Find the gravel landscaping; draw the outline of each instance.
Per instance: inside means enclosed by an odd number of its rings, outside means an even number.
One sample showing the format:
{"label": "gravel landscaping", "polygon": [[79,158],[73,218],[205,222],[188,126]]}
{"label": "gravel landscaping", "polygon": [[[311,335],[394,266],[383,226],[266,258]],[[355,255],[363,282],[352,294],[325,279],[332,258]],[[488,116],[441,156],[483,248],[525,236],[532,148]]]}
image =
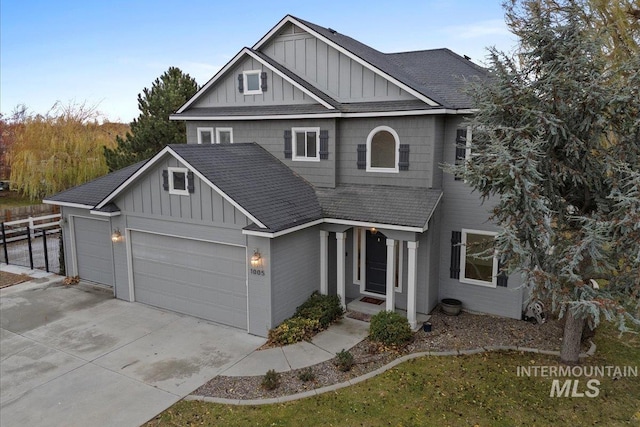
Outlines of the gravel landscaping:
{"label": "gravel landscaping", "polygon": [[[553,351],[559,351],[562,337],[562,322],[553,319],[541,325],[531,322],[486,315],[474,314],[463,312],[457,316],[448,316],[435,309],[431,316],[432,332],[424,332],[422,329],[415,333],[413,342],[400,349],[384,348],[365,339],[350,350],[355,360],[355,364],[349,372],[340,372],[331,360],[311,366],[314,380],[304,382],[299,377],[302,369],[279,373],[280,386],[273,390],[266,390],[260,385],[264,376],[229,377],[225,376],[217,376],[191,394],[211,397],[242,400],[272,398],[299,393],[343,382],[370,372],[406,354],[429,351],[447,351],[468,350],[480,348],[513,346]],[[347,313],[351,317],[358,316]]]}

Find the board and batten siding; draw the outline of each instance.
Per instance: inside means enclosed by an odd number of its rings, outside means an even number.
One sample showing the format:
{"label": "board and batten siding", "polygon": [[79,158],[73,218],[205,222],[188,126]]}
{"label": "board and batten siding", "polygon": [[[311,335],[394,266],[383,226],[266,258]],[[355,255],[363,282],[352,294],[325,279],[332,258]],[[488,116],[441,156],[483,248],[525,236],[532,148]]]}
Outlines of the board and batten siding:
{"label": "board and batten siding", "polygon": [[[317,104],[317,101],[313,99],[272,70],[253,58],[247,57],[225,74],[213,87],[200,97],[197,102],[193,104],[192,108],[268,105]],[[260,94],[252,95],[247,95],[239,91],[238,76],[244,71],[258,71],[267,72],[267,89]]]}
{"label": "board and batten siding", "polygon": [[[187,122],[187,143],[197,144],[197,127],[233,128],[233,143],[254,142],[260,145],[294,171],[314,185],[324,187],[335,187],[336,146],[336,128],[334,119],[303,119],[299,120],[266,120],[244,121],[199,121]],[[329,154],[328,159],[317,161],[296,161],[284,158],[284,130],[290,130],[295,127],[314,127],[328,131],[328,148]]]}
{"label": "board and batten siding", "polygon": [[[519,275],[513,273],[509,278],[507,287],[498,287],[494,288],[464,283],[450,277],[451,232],[466,229],[489,231],[499,231],[498,226],[489,221],[489,211],[493,205],[490,199],[482,203],[477,193],[472,193],[472,188],[461,180],[455,180],[453,175],[446,172],[443,176],[443,189],[444,193],[441,203],[442,210],[440,243],[441,247],[440,256],[440,285],[439,298],[454,298],[462,301],[463,307],[470,310],[514,318],[521,319],[523,296],[523,290],[519,288],[521,284]],[[456,134],[456,129],[462,123],[462,118],[448,119],[445,133],[444,162],[452,164],[455,160]]]}
{"label": "board and batten siding", "polygon": [[295,313],[296,308],[309,298],[312,293],[320,290],[320,248],[319,227],[315,226],[276,238],[271,241],[271,281],[272,285],[271,299],[273,326],[276,326]]}
{"label": "board and batten siding", "polygon": [[276,38],[261,48],[262,52],[293,71],[340,102],[392,101],[397,100],[411,100],[415,98],[397,86],[320,40],[298,28],[293,32],[290,27],[294,24],[288,24]]}
{"label": "board and batten siding", "polygon": [[[436,140],[435,125],[436,118],[432,116],[416,116],[414,117],[356,118],[347,119],[340,122],[338,135],[337,172],[337,184],[346,184],[391,185],[429,188],[433,187],[434,164],[433,159]],[[410,149],[409,156],[409,170],[396,173],[368,172],[364,169],[357,169],[357,148],[359,144],[366,144],[368,135],[374,128],[385,125],[397,131],[400,144],[408,144]]]}

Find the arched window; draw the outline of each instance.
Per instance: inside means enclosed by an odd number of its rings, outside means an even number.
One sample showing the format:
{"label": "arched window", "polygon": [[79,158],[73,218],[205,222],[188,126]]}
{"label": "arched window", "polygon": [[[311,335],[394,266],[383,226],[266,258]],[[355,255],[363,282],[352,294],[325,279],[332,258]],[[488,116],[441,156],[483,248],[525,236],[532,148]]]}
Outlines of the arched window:
{"label": "arched window", "polygon": [[367,139],[367,159],[366,170],[373,172],[398,172],[399,140],[398,134],[391,128],[387,126],[379,126],[371,131]]}

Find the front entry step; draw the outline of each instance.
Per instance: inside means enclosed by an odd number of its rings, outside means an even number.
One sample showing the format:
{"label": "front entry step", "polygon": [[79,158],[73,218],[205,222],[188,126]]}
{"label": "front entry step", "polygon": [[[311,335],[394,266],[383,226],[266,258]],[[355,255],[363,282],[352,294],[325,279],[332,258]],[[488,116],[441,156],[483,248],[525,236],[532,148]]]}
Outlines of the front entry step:
{"label": "front entry step", "polygon": [[[360,320],[369,321],[370,316],[377,314],[377,313],[386,309],[385,300],[373,297],[362,296],[351,301],[347,304],[347,311],[353,313],[352,315],[347,314],[348,317],[356,318]],[[417,313],[417,321],[416,330],[421,329],[423,322],[430,321],[431,315],[421,313]],[[406,317],[406,310],[396,309],[396,312]]]}

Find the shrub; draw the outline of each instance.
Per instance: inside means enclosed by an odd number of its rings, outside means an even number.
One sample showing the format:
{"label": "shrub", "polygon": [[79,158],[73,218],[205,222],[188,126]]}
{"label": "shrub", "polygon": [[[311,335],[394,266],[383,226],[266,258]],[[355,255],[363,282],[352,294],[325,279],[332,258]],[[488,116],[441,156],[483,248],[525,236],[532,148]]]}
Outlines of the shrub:
{"label": "shrub", "polygon": [[270,330],[268,336],[269,343],[277,345],[286,345],[309,339],[319,332],[325,329],[332,323],[343,315],[344,311],[341,305],[340,300],[337,296],[320,295],[318,292],[314,292],[309,299],[297,308],[294,316],[286,320],[281,324],[275,328]]}
{"label": "shrub", "polygon": [[318,320],[322,329],[326,328],[333,322],[341,317],[344,313],[339,297],[335,295],[331,296],[327,295],[321,295],[316,291],[309,297],[310,298],[297,308],[294,316]]}
{"label": "shrub", "polygon": [[298,373],[298,377],[301,381],[306,382],[315,380],[315,374],[312,369],[313,368],[309,367],[302,370]]}
{"label": "shrub", "polygon": [[262,387],[268,390],[272,390],[276,389],[279,385],[279,375],[275,370],[271,369],[269,370],[268,370],[263,378],[261,383]]}
{"label": "shrub", "polygon": [[378,342],[388,346],[400,346],[409,342],[412,338],[413,334],[406,318],[392,311],[382,311],[371,317],[369,335],[370,340]]}
{"label": "shrub", "polygon": [[355,363],[353,355],[347,350],[343,349],[338,353],[336,355],[336,359],[335,364],[340,371],[345,372],[349,371]]}
{"label": "shrub", "polygon": [[283,322],[275,328],[270,330],[268,336],[269,342],[280,345],[288,345],[308,339],[319,329],[319,324],[318,320],[298,317],[292,317]]}

